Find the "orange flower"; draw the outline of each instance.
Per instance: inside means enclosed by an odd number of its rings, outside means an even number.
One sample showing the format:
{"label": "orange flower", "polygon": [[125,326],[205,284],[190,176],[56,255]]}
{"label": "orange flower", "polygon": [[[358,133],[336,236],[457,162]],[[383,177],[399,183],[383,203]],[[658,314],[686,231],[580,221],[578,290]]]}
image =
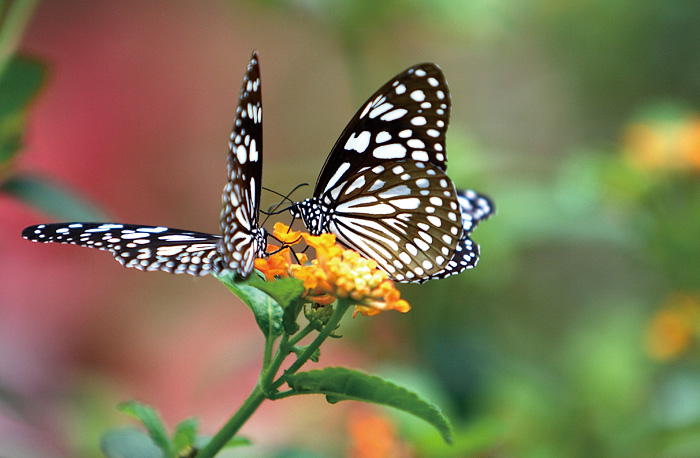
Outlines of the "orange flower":
{"label": "orange flower", "polygon": [[[278,278],[292,276],[303,281],[306,298],[313,302],[323,305],[332,304],[338,298],[347,298],[356,304],[355,314],[360,313],[366,316],[371,316],[387,310],[395,310],[406,313],[410,309],[410,305],[400,298],[400,294],[386,273],[378,268],[376,261],[365,259],[353,250],[348,250],[337,244],[335,235],[331,234],[312,235],[298,231],[290,231],[289,227],[281,223],[275,223],[273,236],[286,245],[283,249],[273,245],[268,245],[269,257],[255,260],[255,268],[262,272],[268,281]],[[303,238],[316,252],[316,257],[310,265],[305,265],[308,258],[303,254],[295,254],[296,260],[292,262],[291,249],[286,247],[298,243]]]}
{"label": "orange flower", "polygon": [[273,236],[284,244],[285,248],[269,244],[268,243],[267,250],[270,254],[265,258],[257,258],[255,261],[255,268],[264,274],[267,280],[270,281],[277,277],[284,278],[289,276],[290,266],[297,264],[302,265],[307,262],[308,258],[304,253],[294,254],[296,259],[292,260],[291,253],[291,249],[286,247],[299,243],[301,239],[300,231],[290,231],[288,226],[278,222],[274,226]]}
{"label": "orange flower", "polygon": [[337,298],[348,298],[356,304],[355,314],[360,313],[367,316],[376,315],[382,311],[391,310],[406,312],[411,309],[409,304],[400,298],[400,294],[386,273],[378,268],[376,261],[364,259],[355,251],[345,249],[336,243],[335,234],[324,234],[317,236],[301,233],[307,244],[315,249],[317,257],[310,266],[292,266],[292,272],[295,277],[303,280],[309,298],[315,302],[326,304],[332,303]]}
{"label": "orange flower", "polygon": [[293,245],[299,243],[301,240],[301,231],[291,231],[289,227],[282,223],[278,222],[273,225],[273,237],[283,244],[288,245]]}
{"label": "orange flower", "polygon": [[652,358],[663,361],[671,360],[679,356],[689,348],[700,329],[700,302],[697,297],[684,294],[673,294],[668,300],[664,307],[658,311],[652,320],[647,332],[646,341],[647,351]]}
{"label": "orange flower", "polygon": [[354,458],[405,458],[415,456],[412,452],[397,436],[396,429],[389,419],[382,415],[377,413],[368,412],[364,409],[360,411],[355,410],[350,415],[348,427],[351,440],[351,448],[347,456]]}

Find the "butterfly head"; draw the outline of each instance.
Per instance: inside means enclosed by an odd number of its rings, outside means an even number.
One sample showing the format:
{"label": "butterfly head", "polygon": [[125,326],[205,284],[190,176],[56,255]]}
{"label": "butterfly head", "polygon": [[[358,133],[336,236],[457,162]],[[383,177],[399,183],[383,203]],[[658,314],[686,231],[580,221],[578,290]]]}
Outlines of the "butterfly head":
{"label": "butterfly head", "polygon": [[311,235],[319,235],[328,231],[327,227],[329,220],[329,216],[328,209],[325,209],[320,203],[317,198],[309,198],[290,207],[289,210],[293,217],[301,219]]}

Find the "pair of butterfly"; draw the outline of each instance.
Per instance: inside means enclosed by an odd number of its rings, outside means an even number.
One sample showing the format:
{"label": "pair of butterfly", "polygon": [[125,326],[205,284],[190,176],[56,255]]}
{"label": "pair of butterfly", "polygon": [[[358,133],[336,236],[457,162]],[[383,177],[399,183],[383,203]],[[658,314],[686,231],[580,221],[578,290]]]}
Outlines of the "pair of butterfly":
{"label": "pair of butterfly", "polygon": [[[489,199],[471,190],[457,191],[446,173],[445,135],[449,120],[450,100],[447,85],[441,70],[435,64],[425,63],[407,69],[379,89],[354,116],[337,141],[323,167],[312,197],[289,207],[293,217],[300,217],[311,234],[334,233],[341,243],[373,260],[396,281],[418,283],[459,273],[476,265],[480,248],[468,237],[479,222],[493,214],[494,208]],[[265,256],[268,235],[258,222],[262,168],[262,118],[261,85],[257,55],[254,51],[244,77],[229,143],[228,162],[228,179],[223,192],[219,235],[154,226],[104,223],[62,223],[31,226],[22,231],[23,237],[32,241],[65,243],[107,250],[125,267],[197,276],[231,270],[244,279],[252,273],[255,258]]]}

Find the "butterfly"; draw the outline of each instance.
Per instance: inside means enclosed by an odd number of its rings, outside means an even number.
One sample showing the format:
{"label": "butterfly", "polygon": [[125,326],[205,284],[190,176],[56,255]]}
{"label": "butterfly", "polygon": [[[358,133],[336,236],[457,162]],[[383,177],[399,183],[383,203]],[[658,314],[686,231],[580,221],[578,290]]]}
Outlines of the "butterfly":
{"label": "butterfly", "polygon": [[147,271],[163,271],[175,274],[183,273],[197,276],[229,270],[244,278],[249,276],[253,269],[255,258],[264,255],[267,245],[267,232],[259,226],[258,215],[260,200],[262,165],[262,117],[261,86],[257,52],[253,52],[243,80],[229,143],[227,162],[228,166],[228,179],[223,191],[220,224],[221,235],[190,231],[164,227],[114,223],[87,223],[81,222],[42,224],[28,227],[23,230],[22,236],[31,241],[47,243],[51,242],[71,244],[110,251],[118,262],[125,266]]}
{"label": "butterfly", "polygon": [[454,184],[446,174],[445,138],[451,105],[449,91],[442,71],[433,63],[424,63],[409,68],[389,81],[370,97],[349,122],[332,149],[321,171],[312,197],[289,207],[291,215],[301,219],[311,234],[333,233],[342,244],[373,260],[396,281],[418,283],[455,274],[475,266],[479,257],[479,247],[468,238],[476,223],[494,213],[490,200],[471,191],[456,191]]}

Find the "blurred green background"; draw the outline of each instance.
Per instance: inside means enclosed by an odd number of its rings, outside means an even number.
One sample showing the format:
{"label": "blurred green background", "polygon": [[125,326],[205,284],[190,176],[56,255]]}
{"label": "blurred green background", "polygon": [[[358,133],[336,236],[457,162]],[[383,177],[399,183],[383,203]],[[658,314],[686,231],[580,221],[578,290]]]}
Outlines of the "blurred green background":
{"label": "blurred green background", "polygon": [[[407,66],[428,60],[440,64],[451,87],[453,107],[448,139],[449,173],[459,188],[473,188],[492,197],[499,213],[474,231],[483,256],[475,270],[441,281],[401,288],[413,308],[407,315],[391,313],[345,321],[341,339],[325,347],[320,365],[344,365],[385,375],[422,392],[447,412],[457,428],[454,446],[445,446],[431,426],[395,413],[356,404],[327,405],[322,398],[291,399],[265,405],[241,432],[256,444],[229,456],[478,457],[700,457],[700,182],[700,2],[635,0],[478,0],[300,1],[115,2],[79,0],[40,3],[34,11],[18,46],[19,53],[41,63],[44,85],[27,109],[2,110],[0,196],[0,454],[4,457],[99,457],[98,438],[105,429],[129,422],[112,408],[119,401],[135,397],[157,407],[170,424],[192,415],[202,418],[204,431],[213,433],[237,407],[256,382],[263,341],[248,310],[212,278],[197,279],[121,269],[107,254],[72,247],[31,244],[18,236],[24,226],[86,214],[128,223],[156,224],[217,233],[226,145],[242,75],[252,49],[260,51],[265,117],[264,184],[284,193],[302,181],[313,184],[331,146],[359,105],[380,85]],[[0,81],[0,100],[8,100],[27,79],[6,77]],[[5,16],[15,2],[4,1],[0,8]],[[308,197],[312,188],[303,188],[294,197]],[[275,195],[263,195],[265,205],[274,203]]]}

